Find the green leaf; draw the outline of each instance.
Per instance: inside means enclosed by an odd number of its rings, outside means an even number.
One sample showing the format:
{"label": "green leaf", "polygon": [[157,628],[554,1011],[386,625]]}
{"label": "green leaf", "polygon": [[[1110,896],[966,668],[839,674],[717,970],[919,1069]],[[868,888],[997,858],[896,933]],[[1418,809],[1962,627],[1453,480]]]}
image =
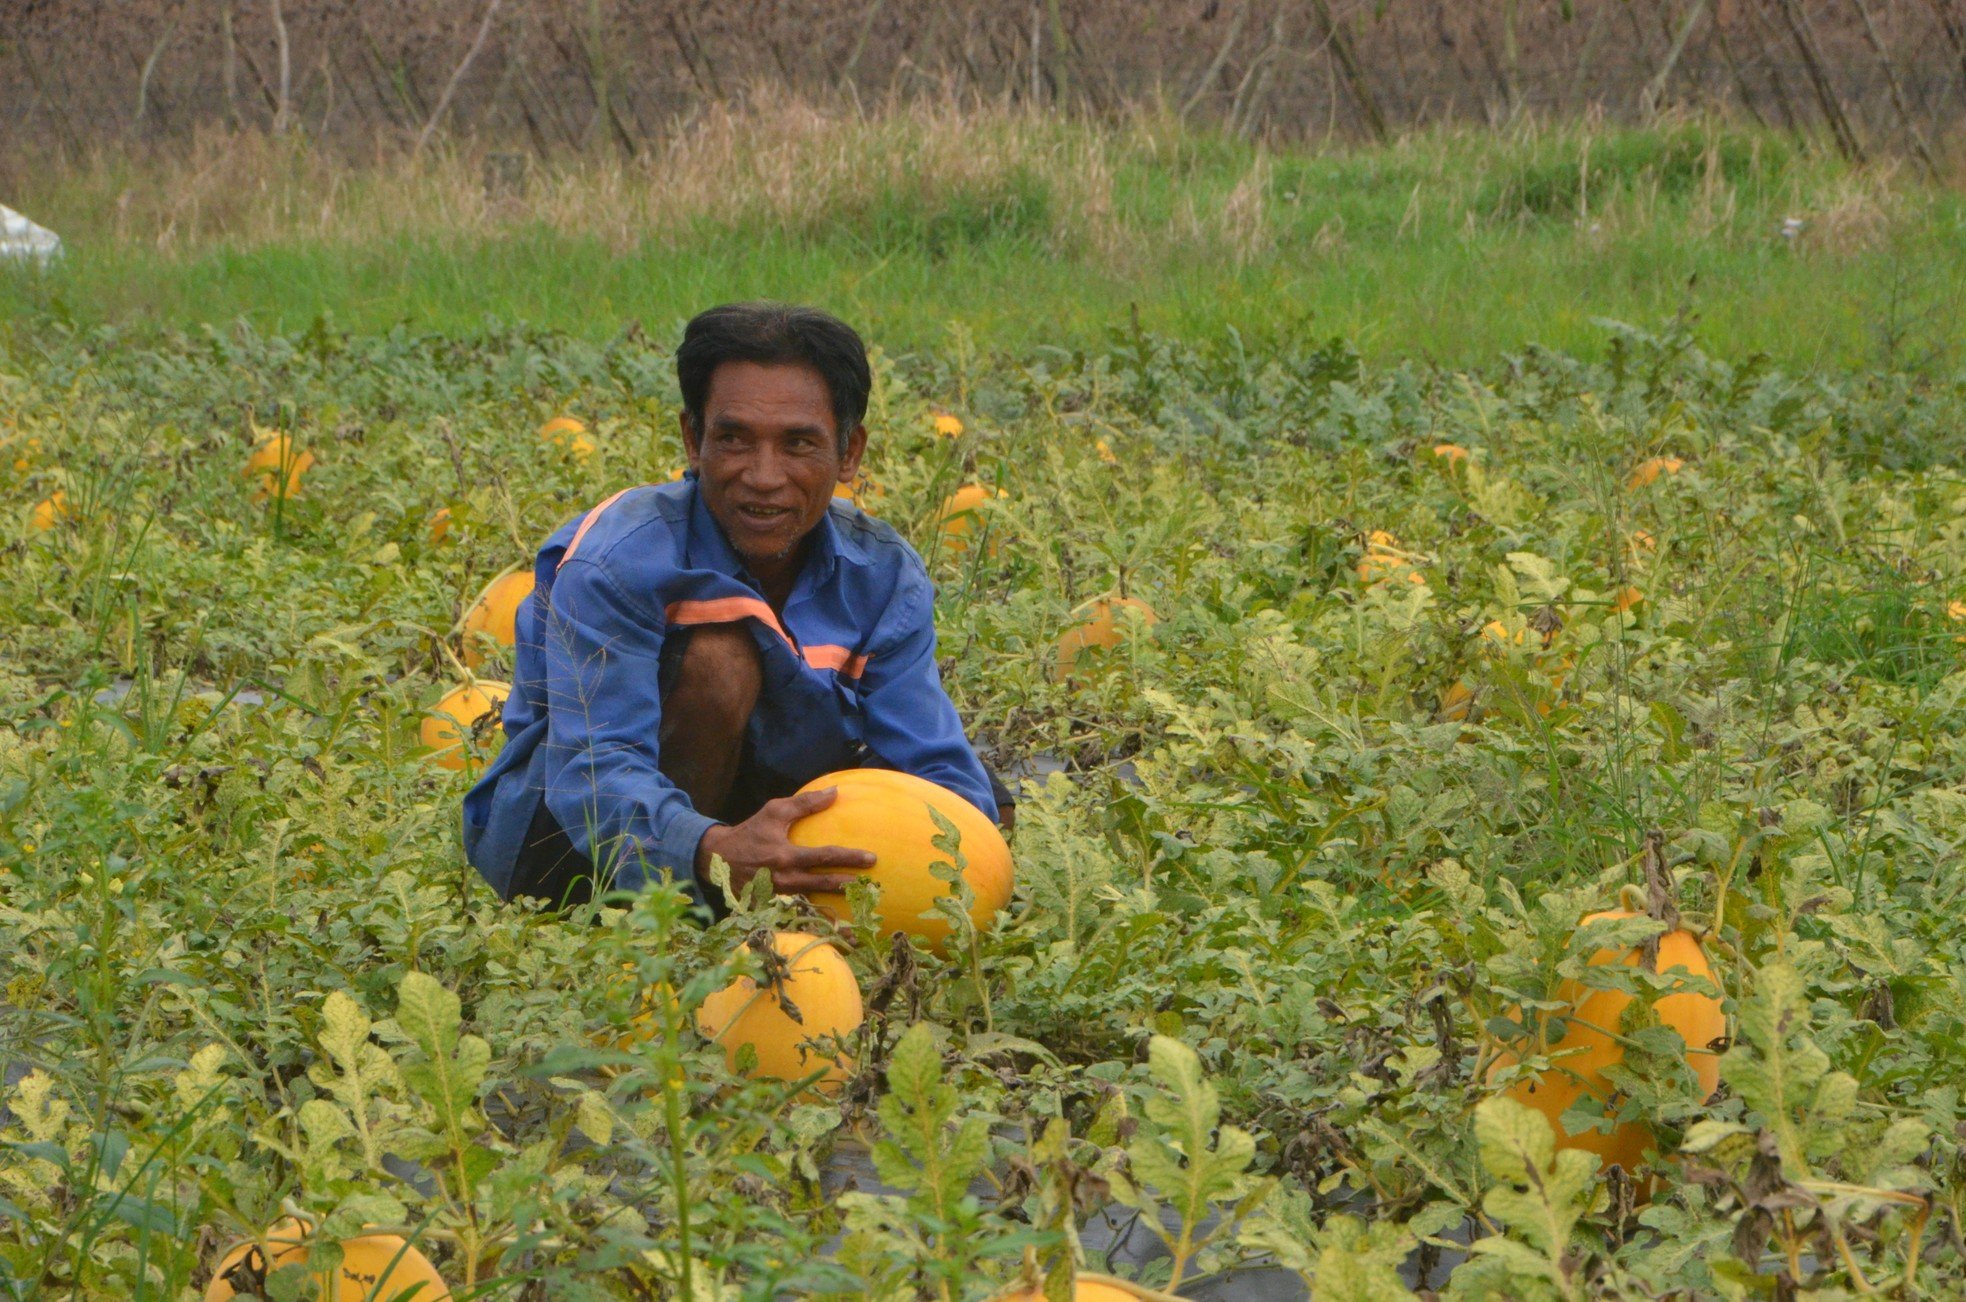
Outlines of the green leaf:
{"label": "green leaf", "polygon": [[1507,1237],[1491,1236],[1474,1244],[1472,1251],[1498,1258],[1514,1277],[1543,1280],[1566,1294],[1572,1292],[1566,1258],[1577,1221],[1592,1208],[1597,1192],[1598,1159],[1592,1154],[1575,1150],[1557,1151],[1554,1132],[1542,1113],[1505,1097],[1487,1098],[1475,1111],[1475,1132],[1482,1169],[1496,1182],[1483,1198],[1483,1209],[1505,1229]]}

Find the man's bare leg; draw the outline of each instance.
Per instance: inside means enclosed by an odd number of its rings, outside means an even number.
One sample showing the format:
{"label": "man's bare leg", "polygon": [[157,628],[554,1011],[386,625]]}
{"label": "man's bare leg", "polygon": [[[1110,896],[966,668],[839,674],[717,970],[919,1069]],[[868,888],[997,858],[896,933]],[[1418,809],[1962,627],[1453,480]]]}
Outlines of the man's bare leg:
{"label": "man's bare leg", "polygon": [[684,792],[698,812],[713,818],[724,818],[739,768],[747,725],[762,690],[762,669],[758,650],[746,623],[703,625],[691,630],[675,683],[663,699],[659,740],[660,770]]}

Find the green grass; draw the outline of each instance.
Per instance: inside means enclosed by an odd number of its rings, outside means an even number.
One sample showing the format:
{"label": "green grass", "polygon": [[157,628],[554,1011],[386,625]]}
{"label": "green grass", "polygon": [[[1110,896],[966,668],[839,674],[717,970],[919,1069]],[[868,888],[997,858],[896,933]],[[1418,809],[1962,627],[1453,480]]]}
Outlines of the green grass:
{"label": "green grass", "polygon": [[[675,144],[673,157],[632,165],[597,157],[536,169],[526,201],[486,202],[475,154],[354,166],[296,147],[237,140],[212,157],[148,160],[119,156],[17,169],[8,198],[68,237],[70,256],[54,274],[0,277],[0,315],[172,327],[246,319],[265,331],[299,330],[321,315],[360,333],[398,325],[465,335],[499,321],[607,339],[633,318],[660,332],[708,303],[761,295],[827,304],[893,350],[933,346],[956,321],[986,348],[1023,352],[1034,342],[1087,347],[1136,313],[1145,327],[1187,337],[1345,335],[1371,360],[1418,356],[1465,366],[1534,344],[1599,357],[1605,317],[1652,325],[1686,312],[1704,349],[1728,358],[1764,352],[1789,369],[1946,366],[1966,299],[1966,207],[1957,191],[1888,172],[1859,172],[1779,138],[1701,124],[1603,133],[1577,128],[1421,135],[1387,148],[1263,148],[1156,120],[1101,127],[981,113],[954,117],[892,115],[789,129],[768,116]],[[1798,238],[1781,235],[1787,217],[1803,219]]]}

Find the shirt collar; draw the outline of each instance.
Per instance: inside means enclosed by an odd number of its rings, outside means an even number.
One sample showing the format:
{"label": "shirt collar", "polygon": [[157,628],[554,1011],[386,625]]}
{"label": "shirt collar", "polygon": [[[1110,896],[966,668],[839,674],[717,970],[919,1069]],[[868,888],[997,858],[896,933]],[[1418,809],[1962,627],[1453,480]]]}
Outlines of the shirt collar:
{"label": "shirt collar", "polygon": [[[709,511],[696,475],[689,475],[692,499],[686,561],[690,568],[709,569],[734,577],[750,578],[748,570]],[[831,579],[841,561],[858,566],[872,563],[862,548],[837,527],[830,508],[807,536],[810,544],[801,578],[808,576],[819,583]]]}

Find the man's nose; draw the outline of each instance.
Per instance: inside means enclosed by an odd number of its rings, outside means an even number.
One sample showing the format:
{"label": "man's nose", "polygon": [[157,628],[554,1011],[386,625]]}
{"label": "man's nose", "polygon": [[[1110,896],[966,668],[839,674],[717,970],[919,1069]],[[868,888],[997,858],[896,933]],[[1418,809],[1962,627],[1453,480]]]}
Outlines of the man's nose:
{"label": "man's nose", "polygon": [[743,482],[749,487],[758,490],[768,490],[776,488],[785,482],[787,476],[784,460],[776,448],[766,444],[755,448],[752,455],[746,459],[742,475]]}

